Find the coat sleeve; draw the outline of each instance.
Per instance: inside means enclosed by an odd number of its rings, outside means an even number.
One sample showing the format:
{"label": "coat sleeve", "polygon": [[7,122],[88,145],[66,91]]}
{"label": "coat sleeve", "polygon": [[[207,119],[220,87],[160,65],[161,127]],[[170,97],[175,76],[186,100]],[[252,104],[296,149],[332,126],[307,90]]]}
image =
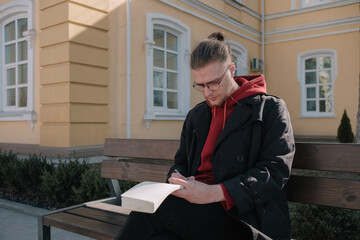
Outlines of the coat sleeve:
{"label": "coat sleeve", "polygon": [[186,146],[188,142],[187,138],[188,138],[189,125],[191,113],[191,111],[190,111],[187,116],[183,125],[183,126],[180,138],[180,145],[174,157],[174,164],[170,169],[168,174],[167,179],[170,178],[172,173],[175,172],[175,169],[180,172],[183,176],[187,177],[189,176],[188,169],[188,159],[187,146]]}
{"label": "coat sleeve", "polygon": [[265,104],[263,113],[262,126],[262,134],[261,145],[255,165],[244,174],[239,175],[234,178],[224,181],[223,184],[229,192],[235,203],[238,214],[241,215],[249,211],[262,209],[264,204],[275,197],[283,188],[289,177],[293,158],[295,151],[295,146],[292,127],[290,121],[290,117],[284,101],[277,98]]}

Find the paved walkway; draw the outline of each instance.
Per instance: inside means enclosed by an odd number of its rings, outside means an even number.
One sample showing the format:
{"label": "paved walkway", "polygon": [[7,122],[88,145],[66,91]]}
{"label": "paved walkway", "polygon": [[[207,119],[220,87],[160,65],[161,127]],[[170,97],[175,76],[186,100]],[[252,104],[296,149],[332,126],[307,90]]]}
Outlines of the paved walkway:
{"label": "paved walkway", "polygon": [[[38,231],[37,216],[42,213],[46,212],[47,210],[9,201],[0,198],[0,240],[34,240],[38,239]],[[92,239],[80,235],[64,231],[56,228],[52,228],[51,233],[51,240],[88,240]]]}

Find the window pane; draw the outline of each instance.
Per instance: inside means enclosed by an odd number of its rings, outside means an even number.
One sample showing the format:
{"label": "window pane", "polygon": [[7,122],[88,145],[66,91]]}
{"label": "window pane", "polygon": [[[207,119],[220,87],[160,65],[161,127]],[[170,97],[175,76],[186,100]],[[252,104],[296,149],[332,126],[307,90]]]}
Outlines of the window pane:
{"label": "window pane", "polygon": [[320,106],[320,112],[331,112],[332,110],[332,102],[329,100],[320,100],[319,104]]}
{"label": "window pane", "polygon": [[316,72],[306,72],[305,75],[305,84],[315,84],[316,82]]}
{"label": "window pane", "polygon": [[15,40],[15,21],[14,21],[10,23],[5,26],[5,33],[4,31],[5,42],[6,42],[10,41]]}
{"label": "window pane", "polygon": [[169,73],[168,71],[167,76],[167,87],[168,89],[172,89],[176,90],[178,89],[177,84],[177,74],[175,73]]}
{"label": "window pane", "polygon": [[169,53],[167,53],[167,69],[177,70],[177,54]]}
{"label": "window pane", "polygon": [[23,34],[26,30],[27,32],[27,19],[25,18],[21,19],[19,19],[18,22],[18,38],[22,38],[24,37]]}
{"label": "window pane", "polygon": [[305,62],[305,70],[306,70],[316,69],[316,58],[309,58],[311,59],[306,59]]}
{"label": "window pane", "polygon": [[319,57],[319,68],[322,69],[327,68],[331,68],[331,57]]}
{"label": "window pane", "polygon": [[11,63],[15,62],[15,44],[12,44],[5,46],[5,64]]}
{"label": "window pane", "polygon": [[307,95],[307,99],[312,98],[316,98],[316,88],[314,87],[310,88],[307,88],[307,94],[306,97]]}
{"label": "window pane", "polygon": [[21,88],[19,88],[18,93],[18,99],[19,107],[26,107],[27,105],[27,88],[25,87]]}
{"label": "window pane", "polygon": [[155,46],[161,47],[164,48],[164,31],[160,30],[154,29],[153,37],[154,37]]}
{"label": "window pane", "polygon": [[154,88],[163,88],[163,74],[162,72],[158,72],[154,71],[153,74],[153,84]]}
{"label": "window pane", "polygon": [[7,106],[15,106],[16,102],[15,101],[15,89],[8,89],[7,92]]}
{"label": "window pane", "polygon": [[6,73],[7,77],[7,86],[10,86],[15,85],[15,68],[10,68],[12,69],[7,69]]}
{"label": "window pane", "polygon": [[319,76],[319,82],[322,83],[331,83],[331,71],[329,70],[325,71],[327,70],[322,70],[324,71],[320,71]]}
{"label": "window pane", "polygon": [[324,86],[319,86],[319,97],[322,98],[331,98],[332,96],[331,85],[322,85]]}
{"label": "window pane", "polygon": [[155,67],[159,67],[164,68],[164,51],[159,50],[155,49],[154,50],[153,57],[154,63],[153,63]]}
{"label": "window pane", "polygon": [[177,109],[178,107],[178,93],[174,92],[168,92],[167,95],[167,107],[170,109]]}
{"label": "window pane", "polygon": [[316,101],[307,101],[307,111],[316,111]]}
{"label": "window pane", "polygon": [[163,105],[163,91],[154,90],[154,106],[157,107],[162,107]]}
{"label": "window pane", "polygon": [[177,37],[175,35],[168,33],[167,34],[167,49],[168,49],[172,50],[177,51]]}
{"label": "window pane", "polygon": [[22,64],[18,66],[18,83],[21,84],[26,84],[27,82],[27,64]]}
{"label": "window pane", "polygon": [[23,41],[18,43],[18,61],[22,61],[27,60],[27,41]]}

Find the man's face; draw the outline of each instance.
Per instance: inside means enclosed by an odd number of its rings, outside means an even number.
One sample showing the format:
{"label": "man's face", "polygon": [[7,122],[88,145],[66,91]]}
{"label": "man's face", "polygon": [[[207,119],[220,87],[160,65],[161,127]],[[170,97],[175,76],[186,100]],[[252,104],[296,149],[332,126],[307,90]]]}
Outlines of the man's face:
{"label": "man's face", "polygon": [[[217,62],[208,63],[205,67],[194,70],[193,68],[192,72],[194,79],[194,84],[209,84],[215,86],[216,90],[210,90],[206,85],[203,92],[201,91],[205,98],[211,105],[215,106],[219,106],[223,104],[227,99],[231,95],[233,86],[233,74],[235,67],[233,63],[227,62],[223,63]],[[219,85],[215,84],[219,82]]]}

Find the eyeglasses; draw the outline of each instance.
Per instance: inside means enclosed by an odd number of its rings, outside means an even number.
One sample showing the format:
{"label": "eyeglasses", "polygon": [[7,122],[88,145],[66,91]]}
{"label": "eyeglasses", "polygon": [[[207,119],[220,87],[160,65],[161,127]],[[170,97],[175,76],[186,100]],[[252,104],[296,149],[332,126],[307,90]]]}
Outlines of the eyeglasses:
{"label": "eyeglasses", "polygon": [[209,83],[203,84],[199,84],[193,83],[193,87],[197,90],[201,92],[203,92],[205,91],[205,87],[207,87],[209,90],[214,91],[220,88],[220,84],[224,77],[226,73],[229,68],[229,66],[228,66],[225,71],[221,78],[220,79],[216,81],[216,80]]}

